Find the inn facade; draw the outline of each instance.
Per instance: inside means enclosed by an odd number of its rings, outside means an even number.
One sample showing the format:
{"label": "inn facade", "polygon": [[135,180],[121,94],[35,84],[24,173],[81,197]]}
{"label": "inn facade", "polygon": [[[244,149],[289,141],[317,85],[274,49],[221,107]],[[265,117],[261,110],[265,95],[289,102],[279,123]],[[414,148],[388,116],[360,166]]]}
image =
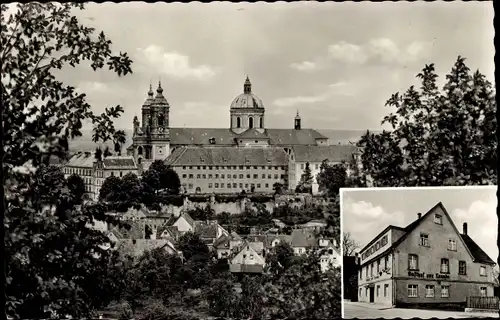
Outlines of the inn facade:
{"label": "inn facade", "polygon": [[396,307],[418,307],[431,308],[443,306],[464,306],[468,296],[494,296],[494,285],[493,270],[495,263],[474,241],[468,234],[467,223],[464,223],[462,233],[459,232],[441,202],[424,214],[418,214],[416,220],[404,228],[390,225],[380,233],[360,251],[360,268],[358,274],[358,302],[373,303]]}

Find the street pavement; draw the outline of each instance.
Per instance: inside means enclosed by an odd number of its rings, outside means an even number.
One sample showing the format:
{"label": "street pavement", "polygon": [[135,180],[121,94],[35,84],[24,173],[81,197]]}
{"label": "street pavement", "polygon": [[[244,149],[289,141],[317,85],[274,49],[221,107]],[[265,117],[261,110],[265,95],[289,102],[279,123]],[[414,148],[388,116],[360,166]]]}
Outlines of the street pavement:
{"label": "street pavement", "polygon": [[482,318],[486,317],[499,318],[499,313],[474,313],[468,312],[446,311],[427,310],[415,309],[389,308],[387,306],[368,304],[370,303],[352,302],[348,302],[344,301],[344,313],[343,318],[349,319],[356,318],[362,319],[367,318],[375,319],[376,318],[388,318],[386,319],[397,318],[407,319],[414,318],[437,318],[441,319],[450,318]]}

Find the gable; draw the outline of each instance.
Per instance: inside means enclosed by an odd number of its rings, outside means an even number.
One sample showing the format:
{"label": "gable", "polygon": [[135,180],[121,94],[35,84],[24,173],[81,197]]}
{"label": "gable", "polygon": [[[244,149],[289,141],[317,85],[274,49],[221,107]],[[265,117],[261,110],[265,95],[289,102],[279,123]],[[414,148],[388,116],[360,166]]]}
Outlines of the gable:
{"label": "gable", "polygon": [[[454,223],[442,204],[439,203],[435,206],[419,219],[418,219],[405,228],[407,233],[395,243],[394,248],[399,249],[404,248],[406,252],[417,254],[424,257],[429,254],[429,249],[432,249],[433,255],[445,257],[459,254],[464,261],[467,257],[468,262],[473,262],[474,258],[469,249],[463,240]],[[421,234],[428,235],[429,247],[420,246],[420,238]],[[455,240],[456,246],[456,254],[452,251],[448,251],[448,244],[449,240]],[[434,222],[435,215],[441,216],[441,224]]]}

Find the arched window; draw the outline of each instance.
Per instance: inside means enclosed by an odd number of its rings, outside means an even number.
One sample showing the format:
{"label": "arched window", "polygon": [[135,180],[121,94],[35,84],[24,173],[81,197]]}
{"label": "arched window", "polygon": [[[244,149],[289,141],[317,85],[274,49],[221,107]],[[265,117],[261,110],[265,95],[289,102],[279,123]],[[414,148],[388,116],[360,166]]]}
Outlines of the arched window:
{"label": "arched window", "polygon": [[138,155],[142,155],[143,153],[143,149],[140,145],[138,148]]}
{"label": "arched window", "polygon": [[262,128],[263,128],[263,117],[260,117],[259,120],[259,127]]}
{"label": "arched window", "polygon": [[158,126],[163,126],[164,124],[164,116],[161,112],[158,116]]}
{"label": "arched window", "polygon": [[196,192],[197,193],[201,193],[201,188],[200,187],[196,187],[195,193]]}
{"label": "arched window", "polygon": [[254,120],[253,117],[249,117],[249,128],[253,128],[254,125],[253,120]]}
{"label": "arched window", "polygon": [[237,117],[236,122],[236,127],[239,128],[241,127],[241,118],[239,117]]}

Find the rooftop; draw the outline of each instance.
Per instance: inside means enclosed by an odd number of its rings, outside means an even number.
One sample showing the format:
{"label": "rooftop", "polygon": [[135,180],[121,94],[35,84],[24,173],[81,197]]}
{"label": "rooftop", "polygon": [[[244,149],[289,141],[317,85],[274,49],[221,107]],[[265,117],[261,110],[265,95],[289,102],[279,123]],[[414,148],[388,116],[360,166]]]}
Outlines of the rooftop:
{"label": "rooftop", "polygon": [[295,158],[297,162],[303,162],[307,161],[312,162],[321,162],[325,160],[332,162],[350,161],[353,155],[356,151],[358,147],[351,145],[332,145],[328,146],[297,146],[293,147]]}
{"label": "rooftop", "polygon": [[271,147],[265,148],[246,148],[224,147],[181,147],[176,149],[165,161],[168,165],[251,165],[286,165],[288,160],[287,156],[283,149]]}

